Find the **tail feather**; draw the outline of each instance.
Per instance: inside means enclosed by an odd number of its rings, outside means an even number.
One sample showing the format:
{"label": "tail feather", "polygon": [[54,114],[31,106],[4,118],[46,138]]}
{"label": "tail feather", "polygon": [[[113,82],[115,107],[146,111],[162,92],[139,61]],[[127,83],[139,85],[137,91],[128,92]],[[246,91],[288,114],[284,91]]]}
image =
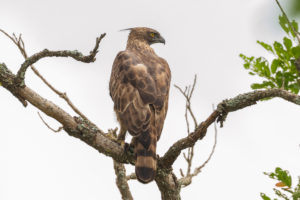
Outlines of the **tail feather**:
{"label": "tail feather", "polygon": [[137,178],[140,182],[144,183],[148,183],[155,179],[156,172],[156,134],[152,132],[146,131],[136,138],[136,143],[135,147],[137,159],[136,160],[135,170]]}

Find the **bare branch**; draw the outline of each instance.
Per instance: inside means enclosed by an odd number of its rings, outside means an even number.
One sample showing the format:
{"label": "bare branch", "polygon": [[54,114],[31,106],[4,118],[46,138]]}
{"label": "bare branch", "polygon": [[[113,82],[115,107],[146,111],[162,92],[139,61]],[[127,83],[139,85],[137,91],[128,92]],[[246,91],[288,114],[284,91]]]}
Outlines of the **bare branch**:
{"label": "bare branch", "polygon": [[[197,79],[197,75],[195,75],[194,80],[192,87],[191,89],[191,86],[185,87],[185,88],[184,92],[179,86],[175,85],[173,86],[178,89],[185,98],[186,100],[186,108],[189,112],[194,122],[195,127],[199,126],[198,125],[198,123],[194,114],[191,107],[191,98],[193,94]],[[188,134],[189,132],[189,124],[190,123],[186,122],[188,125]],[[187,115],[186,113],[186,117],[187,119]]]}
{"label": "bare branch", "polygon": [[174,162],[180,154],[182,150],[193,146],[197,141],[202,139],[205,137],[207,129],[215,120],[219,121],[222,123],[229,112],[236,111],[255,104],[260,100],[265,98],[274,97],[279,97],[296,104],[300,106],[300,96],[281,89],[270,89],[266,90],[258,90],[251,92],[239,95],[229,100],[225,100],[217,105],[217,110],[213,111],[209,117],[199,125],[195,131],[188,136],[184,138],[179,140],[173,144],[165,154],[164,156],[160,158],[162,165],[167,166],[172,166]]}
{"label": "bare branch", "polygon": [[11,36],[6,32],[4,30],[0,29],[0,33],[1,32],[9,38],[19,49],[21,53],[25,59],[27,58],[27,54],[25,50],[25,45],[23,41],[22,36],[20,33],[19,37],[18,39],[14,33],[13,32],[13,36]]}
{"label": "bare branch", "polygon": [[62,51],[50,51],[46,49],[27,58],[26,60],[21,66],[18,72],[17,71],[16,83],[22,86],[24,86],[23,82],[27,68],[39,60],[46,57],[71,57],[76,60],[79,61],[87,63],[93,62],[95,61],[95,57],[98,51],[99,44],[101,41],[105,36],[105,34],[103,34],[98,38],[96,40],[96,44],[94,48],[90,53],[90,55],[85,56],[81,53],[77,51],[70,51],[66,50]]}
{"label": "bare branch", "polygon": [[286,19],[288,23],[289,26],[293,32],[297,39],[299,44],[300,44],[300,39],[299,34],[294,28],[291,24],[291,23],[287,15],[280,4],[278,0],[275,0],[282,13]]}
{"label": "bare branch", "polygon": [[46,126],[48,128],[52,131],[56,133],[61,131],[63,128],[64,127],[60,127],[56,130],[52,128],[52,127],[47,124],[41,116],[39,112],[37,112],[39,117]]}
{"label": "bare branch", "polygon": [[119,190],[121,194],[123,200],[133,200],[132,194],[131,194],[129,186],[127,182],[128,178],[127,180],[126,174],[126,170],[123,164],[119,163],[118,162],[114,160],[113,162],[114,166],[115,173],[117,177],[116,178],[116,183]]}
{"label": "bare branch", "polygon": [[[189,136],[190,133],[190,127],[188,113],[189,113],[192,118],[194,122],[194,131],[195,131],[198,125],[195,115],[193,113],[191,106],[191,99],[195,88],[197,77],[197,75],[195,75],[193,83],[193,85],[186,86],[184,91],[179,87],[176,84],[175,86],[181,93],[185,98],[186,102],[185,111],[185,119],[187,127],[187,132]],[[192,162],[194,154],[194,146],[188,148],[187,157],[185,153],[183,153],[183,156],[187,163],[187,170],[186,175],[187,177],[190,173],[191,171]],[[182,176],[184,176],[183,173],[182,169],[180,169],[180,172]]]}
{"label": "bare branch", "polygon": [[211,159],[215,151],[215,150],[217,143],[217,129],[216,122],[214,122],[214,129],[215,133],[214,140],[214,144],[212,148],[212,150],[209,156],[205,162],[201,165],[199,167],[195,168],[193,173],[190,173],[178,180],[179,184],[181,184],[183,188],[184,187],[188,186],[192,182],[192,178],[198,175],[201,171],[201,169],[205,167],[206,165]]}
{"label": "bare branch", "polygon": [[[87,120],[89,120],[71,101],[68,97],[67,94],[59,91],[52,86],[40,73],[32,64],[31,66],[30,66],[33,71],[49,88],[58,95],[66,101],[69,106],[73,109],[73,111],[83,118]],[[27,59],[28,58],[24,42],[22,38],[22,37],[21,33],[18,38],[17,38],[15,34],[13,32],[13,35],[11,36],[6,32],[4,30],[0,29],[0,33],[1,32],[9,38],[18,48],[25,59]],[[100,35],[102,36],[96,40],[96,45],[94,49],[90,54],[95,56],[99,47],[99,44],[101,40],[104,36]]]}

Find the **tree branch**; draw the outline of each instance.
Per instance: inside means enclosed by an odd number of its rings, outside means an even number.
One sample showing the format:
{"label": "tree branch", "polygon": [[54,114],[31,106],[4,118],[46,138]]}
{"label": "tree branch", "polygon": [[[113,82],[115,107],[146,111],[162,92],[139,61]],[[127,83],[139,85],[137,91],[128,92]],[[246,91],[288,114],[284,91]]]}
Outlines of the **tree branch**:
{"label": "tree branch", "polygon": [[214,140],[214,144],[212,148],[212,150],[209,156],[205,162],[201,165],[199,167],[195,168],[193,173],[190,173],[178,180],[178,183],[183,187],[185,187],[191,184],[192,180],[193,177],[197,176],[206,165],[211,159],[215,151],[215,150],[217,143],[217,131],[216,122],[214,122],[214,127],[215,133]]}
{"label": "tree branch", "polygon": [[[64,93],[59,91],[52,86],[40,73],[32,64],[31,66],[30,66],[33,71],[48,87],[60,97],[64,99],[67,103],[73,110],[76,113],[83,118],[87,120],[89,120],[70,100],[65,92]],[[25,44],[22,38],[22,36],[20,33],[19,37],[16,37],[16,36],[13,32],[12,36],[8,34],[8,33],[1,29],[0,28],[0,32],[1,32],[11,40],[18,48],[25,59],[25,60],[28,58],[27,53],[25,48]],[[99,47],[99,42],[98,44],[96,40],[96,45],[94,49],[91,54],[96,55],[97,51],[97,50]]]}
{"label": "tree branch", "polygon": [[123,200],[133,200],[132,194],[131,194],[129,186],[127,182],[126,174],[126,170],[124,166],[125,165],[117,162],[118,161],[113,160],[114,167],[115,173],[117,177],[116,179],[116,183],[121,194]]}
{"label": "tree branch", "polygon": [[75,50],[76,51],[70,51],[66,50],[62,51],[49,51],[48,49],[44,49],[44,50],[29,57],[26,60],[21,66],[18,72],[17,73],[16,80],[15,80],[18,85],[23,86],[24,86],[24,83],[23,83],[25,76],[26,71],[28,67],[35,63],[39,60],[46,57],[71,57],[76,60],[79,61],[87,63],[93,62],[97,59],[95,57],[98,51],[99,45],[99,44],[104,37],[105,37],[105,33],[98,38],[96,38],[96,44],[93,50],[91,51],[89,55],[85,56],[81,53]]}
{"label": "tree branch", "polygon": [[213,111],[209,117],[199,125],[195,131],[188,136],[184,138],[179,140],[172,145],[160,160],[163,166],[168,167],[172,166],[175,161],[181,152],[183,150],[187,148],[191,147],[199,140],[203,139],[206,133],[208,127],[216,120],[221,122],[221,125],[225,121],[227,114],[230,112],[236,111],[255,104],[260,100],[266,98],[275,97],[279,97],[284,99],[295,104],[300,105],[300,96],[281,89],[270,89],[266,90],[258,90],[251,92],[239,95],[231,99],[225,100],[217,105],[217,110]]}
{"label": "tree branch", "polygon": [[[120,180],[119,185],[124,185],[124,182],[127,182],[127,178],[121,163],[135,163],[135,156],[129,151],[124,151],[124,147],[117,142],[115,138],[103,132],[91,122],[85,118],[77,117],[73,117],[54,103],[42,97],[24,84],[20,85],[20,81],[23,82],[27,68],[32,64],[45,57],[59,56],[60,57],[72,57],[77,60],[84,62],[92,62],[95,58],[99,44],[104,35],[96,40],[96,46],[89,56],[84,56],[80,53],[76,51],[51,51],[45,50],[30,57],[23,63],[17,75],[13,74],[5,65],[0,63],[0,81],[3,87],[9,91],[23,103],[25,106],[28,102],[49,116],[53,118],[62,124],[64,130],[71,136],[78,138],[101,153],[111,157],[116,163],[116,170],[117,176]],[[295,104],[300,105],[300,96],[293,94],[281,89],[270,89],[255,91],[239,95],[231,99],[222,101],[206,120],[199,125],[192,115],[196,129],[186,137],[179,140],[170,147],[163,157],[157,159],[157,173],[155,180],[162,194],[162,199],[180,199],[180,193],[181,185],[173,172],[172,165],[180,154],[182,150],[193,147],[197,141],[204,138],[208,127],[217,120],[222,124],[225,120],[228,113],[256,104],[258,100],[273,97],[280,97]],[[184,89],[183,94],[187,95],[189,102],[195,86]],[[24,47],[21,37],[17,38],[14,34],[12,39]],[[209,161],[211,155],[206,162],[195,170],[191,176],[200,172],[201,168]],[[190,101],[186,106],[192,116]],[[191,151],[188,156],[192,157]]]}
{"label": "tree branch", "polygon": [[6,66],[5,64],[0,64],[0,81],[3,87],[9,91],[20,100],[23,104],[27,104],[27,101],[47,115],[53,118],[62,124],[65,131],[71,136],[78,138],[102,153],[113,158],[117,161],[121,163],[135,163],[134,155],[128,151],[129,152],[124,152],[124,148],[118,143],[114,140],[109,137],[97,127],[87,120],[69,115],[68,113],[55,104],[48,100],[42,97],[34,91],[27,86],[23,87],[18,87],[14,81],[16,77]]}
{"label": "tree branch", "polygon": [[[194,122],[194,131],[195,131],[198,125],[197,119],[196,118],[193,112],[191,105],[191,100],[195,87],[197,80],[197,75],[195,75],[192,87],[191,85],[187,86],[184,91],[179,86],[175,85],[175,86],[181,93],[185,98],[186,102],[185,111],[185,118],[187,129],[187,133],[189,136],[190,132],[190,126],[188,114],[189,113],[192,118]],[[185,153],[183,153],[183,156],[187,163],[187,169],[185,177],[186,176],[190,175],[192,163],[194,155],[194,146],[193,146],[189,148],[188,147],[187,157]],[[184,176],[182,169],[180,169],[180,172],[182,176],[183,178]]]}

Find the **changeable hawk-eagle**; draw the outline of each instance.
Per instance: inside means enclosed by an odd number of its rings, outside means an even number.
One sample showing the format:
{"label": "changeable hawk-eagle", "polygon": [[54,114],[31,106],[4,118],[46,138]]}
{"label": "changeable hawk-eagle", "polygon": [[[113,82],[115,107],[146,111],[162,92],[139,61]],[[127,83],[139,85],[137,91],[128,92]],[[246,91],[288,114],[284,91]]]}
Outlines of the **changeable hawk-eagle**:
{"label": "changeable hawk-eagle", "polygon": [[156,43],[165,43],[164,38],[155,30],[149,28],[140,27],[129,29],[130,33],[128,38],[126,50],[118,53],[113,64],[109,86],[110,95],[114,103],[114,109],[121,127],[119,138],[124,141],[126,130],[134,137],[132,143],[135,147],[136,160],[135,169],[136,175],[138,180],[143,183],[147,183],[151,181],[155,178],[156,168],[156,144],[160,137],[162,130],[168,107],[168,100],[171,76],[169,67],[167,62],[156,54],[150,45]]}

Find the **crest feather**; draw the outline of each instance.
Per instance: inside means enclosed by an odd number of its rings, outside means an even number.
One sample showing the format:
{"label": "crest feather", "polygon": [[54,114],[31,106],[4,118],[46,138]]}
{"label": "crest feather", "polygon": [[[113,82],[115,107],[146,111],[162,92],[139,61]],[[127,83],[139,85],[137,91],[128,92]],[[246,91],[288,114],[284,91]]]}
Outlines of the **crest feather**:
{"label": "crest feather", "polygon": [[126,29],[122,29],[118,31],[130,31],[134,28],[128,28]]}

